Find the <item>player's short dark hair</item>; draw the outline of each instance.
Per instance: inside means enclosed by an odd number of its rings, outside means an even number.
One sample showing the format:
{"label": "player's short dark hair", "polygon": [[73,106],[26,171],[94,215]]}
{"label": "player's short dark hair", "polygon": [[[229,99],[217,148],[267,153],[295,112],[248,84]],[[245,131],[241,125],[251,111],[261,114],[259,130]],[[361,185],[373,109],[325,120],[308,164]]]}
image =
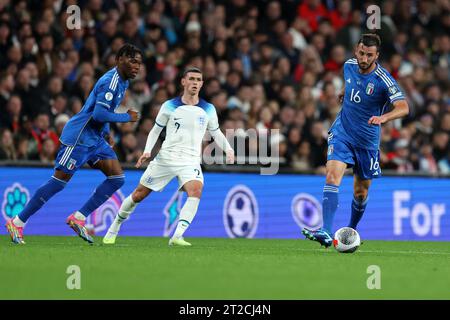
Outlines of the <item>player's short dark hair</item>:
{"label": "player's short dark hair", "polygon": [[184,78],[189,72],[199,73],[202,74],[202,72],[199,68],[195,67],[188,67],[184,69],[182,77]]}
{"label": "player's short dark hair", "polygon": [[358,42],[358,44],[362,43],[364,45],[369,47],[372,46],[376,46],[378,51],[381,45],[381,41],[380,37],[376,34],[372,33],[365,33],[367,34],[362,34],[360,39]]}
{"label": "player's short dark hair", "polygon": [[129,43],[126,43],[119,49],[116,55],[116,60],[123,56],[131,58],[134,58],[136,55],[137,54],[141,55],[141,57],[143,56],[142,51],[137,47],[136,46]]}

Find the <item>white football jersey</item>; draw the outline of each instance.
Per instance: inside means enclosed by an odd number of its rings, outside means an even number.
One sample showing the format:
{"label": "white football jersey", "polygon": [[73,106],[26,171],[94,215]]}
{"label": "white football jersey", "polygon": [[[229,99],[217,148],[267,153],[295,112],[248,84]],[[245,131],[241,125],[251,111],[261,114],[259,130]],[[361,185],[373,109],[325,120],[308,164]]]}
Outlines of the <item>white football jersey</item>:
{"label": "white football jersey", "polygon": [[166,127],[166,137],[158,154],[155,159],[159,164],[166,165],[176,165],[199,164],[201,161],[202,143],[206,130],[212,131],[219,130],[218,117],[214,106],[200,98],[197,105],[186,105],[181,101],[181,97],[177,97],[163,103],[157,116],[155,122],[159,127]]}

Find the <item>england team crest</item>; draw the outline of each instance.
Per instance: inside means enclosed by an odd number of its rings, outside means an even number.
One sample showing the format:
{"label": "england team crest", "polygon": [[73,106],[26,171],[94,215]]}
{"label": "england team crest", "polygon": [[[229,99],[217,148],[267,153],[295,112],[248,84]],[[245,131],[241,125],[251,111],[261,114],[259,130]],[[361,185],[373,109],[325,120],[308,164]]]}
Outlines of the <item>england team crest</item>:
{"label": "england team crest", "polygon": [[199,116],[198,119],[198,123],[200,127],[203,127],[205,123],[205,117],[203,116]]}
{"label": "england team crest", "polygon": [[366,88],[366,94],[368,95],[372,95],[374,91],[374,85],[373,83],[369,83]]}

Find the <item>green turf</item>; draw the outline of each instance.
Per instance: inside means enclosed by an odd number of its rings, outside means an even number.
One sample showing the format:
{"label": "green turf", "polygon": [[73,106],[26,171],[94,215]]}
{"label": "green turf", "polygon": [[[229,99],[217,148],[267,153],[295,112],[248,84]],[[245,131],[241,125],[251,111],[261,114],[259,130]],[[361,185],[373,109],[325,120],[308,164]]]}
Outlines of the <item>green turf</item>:
{"label": "green turf", "polygon": [[[167,238],[122,237],[114,246],[101,245],[101,238],[96,238],[96,244],[90,246],[77,237],[56,237],[30,236],[26,237],[27,244],[23,246],[12,245],[6,236],[0,236],[0,299],[450,299],[450,247],[448,242],[401,242],[365,241],[360,250],[353,254],[339,254],[333,249],[321,249],[317,243],[306,240],[231,239],[189,238],[193,245],[189,248],[167,247]],[[69,265],[78,265],[81,270],[81,290],[68,290],[66,284],[69,274],[65,273]],[[367,285],[369,265],[379,265],[381,272],[381,290],[368,290]]]}

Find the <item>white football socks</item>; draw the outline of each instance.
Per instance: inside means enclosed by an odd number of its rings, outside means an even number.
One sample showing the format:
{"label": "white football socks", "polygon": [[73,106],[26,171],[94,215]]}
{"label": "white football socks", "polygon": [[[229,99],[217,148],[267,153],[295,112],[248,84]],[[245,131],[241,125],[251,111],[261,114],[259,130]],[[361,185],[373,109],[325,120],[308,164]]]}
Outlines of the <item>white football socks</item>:
{"label": "white football socks", "polygon": [[13,224],[17,227],[24,227],[25,223],[23,221],[22,222],[18,216],[15,216],[13,220]]}
{"label": "white football socks", "polygon": [[79,220],[85,221],[86,220],[86,216],[83,215],[80,211],[77,211],[74,213],[74,217]]}
{"label": "white football socks", "polygon": [[125,198],[113,223],[109,228],[109,232],[117,233],[119,230],[121,225],[131,214],[135,209],[138,203],[136,203],[132,200],[132,196],[131,194],[126,198]]}
{"label": "white football socks", "polygon": [[200,199],[198,198],[192,197],[188,197],[180,213],[178,224],[176,229],[173,235],[173,238],[181,238],[193,220],[196,214],[199,205]]}

